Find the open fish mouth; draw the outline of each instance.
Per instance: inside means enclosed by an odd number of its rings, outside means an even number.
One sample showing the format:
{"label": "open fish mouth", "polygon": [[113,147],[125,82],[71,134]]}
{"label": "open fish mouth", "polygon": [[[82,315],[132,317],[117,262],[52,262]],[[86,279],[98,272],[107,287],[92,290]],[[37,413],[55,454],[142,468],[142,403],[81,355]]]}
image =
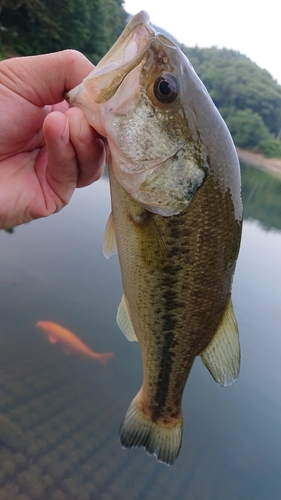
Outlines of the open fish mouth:
{"label": "open fish mouth", "polygon": [[114,59],[116,66],[127,62],[136,56],[144,47],[148,40],[157,35],[151,24],[149,16],[145,11],[141,11],[135,16],[127,26],[119,38],[97,66],[103,65]]}
{"label": "open fish mouth", "polygon": [[105,56],[100,60],[95,69],[95,74],[97,75],[107,73],[117,68],[122,67],[134,59],[137,55],[141,53],[150,39],[156,36],[156,32],[151,25],[149,17],[145,11],[141,11],[135,16],[127,26],[119,38]]}
{"label": "open fish mouth", "polygon": [[100,60],[94,69],[84,80],[81,84],[65,94],[65,98],[70,105],[73,105],[81,99],[86,101],[91,93],[92,101],[98,104],[103,104],[110,100],[117,91],[124,80],[137,66],[144,66],[147,60],[152,58],[149,54],[151,48],[153,53],[161,52],[160,46],[164,45],[168,48],[174,48],[175,44],[161,34],[156,32],[152,26],[148,15],[145,11],[141,11],[135,16],[130,21],[121,35],[105,56]]}
{"label": "open fish mouth", "polygon": [[[139,63],[138,60],[142,58],[142,54],[150,39],[157,35],[150,23],[149,15],[144,11],[141,11],[135,16],[130,21],[123,32],[111,48],[99,62],[89,76],[93,75],[95,78],[95,102],[99,103],[111,98],[111,94],[102,92],[102,98],[99,91],[105,87],[111,87],[110,81],[120,82],[121,83],[129,71]],[[65,94],[65,98],[70,105],[74,105],[86,88],[88,76],[83,83]],[[94,89],[91,85],[91,91]]]}
{"label": "open fish mouth", "polygon": [[[95,68],[95,75],[108,73],[117,68],[123,71],[127,64],[139,56],[141,61],[141,56],[154,41],[159,42],[170,48],[176,47],[176,45],[162,34],[156,32],[151,24],[148,14],[144,11],[141,11],[134,16],[128,24],[123,32],[115,43],[103,58],[99,62]],[[135,62],[133,66],[137,66]]]}

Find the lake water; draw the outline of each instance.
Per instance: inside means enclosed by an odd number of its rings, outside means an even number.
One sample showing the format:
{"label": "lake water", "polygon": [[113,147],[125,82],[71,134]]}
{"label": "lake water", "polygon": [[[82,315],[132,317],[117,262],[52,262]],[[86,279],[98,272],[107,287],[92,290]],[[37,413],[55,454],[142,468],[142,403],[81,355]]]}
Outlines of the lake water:
{"label": "lake water", "polygon": [[[199,359],[195,363],[186,386],[183,401],[184,425],[183,445],[177,462],[170,468],[159,463],[142,449],[122,450],[118,438],[119,425],[129,404],[141,385],[142,372],[139,345],[128,342],[117,327],[115,319],[122,292],[117,255],[107,261],[102,254],[103,232],[110,209],[109,184],[105,177],[92,186],[76,192],[69,206],[57,215],[16,228],[12,234],[0,230],[0,500],[160,500],[279,500],[281,496],[281,393],[280,389],[281,325],[281,182],[254,168],[242,166],[245,219],[241,249],[233,286],[233,301],[239,325],[242,351],[241,373],[237,383],[229,388],[222,388],[215,383]],[[61,345],[49,343],[46,335],[34,326],[38,320],[53,321],[71,330],[92,349],[99,352],[112,351],[116,354],[105,367],[90,359],[86,360],[75,354],[66,355]]]}

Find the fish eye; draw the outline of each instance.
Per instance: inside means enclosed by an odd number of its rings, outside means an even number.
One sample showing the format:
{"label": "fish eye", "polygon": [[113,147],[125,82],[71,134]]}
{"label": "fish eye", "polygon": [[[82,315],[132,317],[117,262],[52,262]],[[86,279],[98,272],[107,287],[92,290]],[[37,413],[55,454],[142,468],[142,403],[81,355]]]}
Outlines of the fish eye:
{"label": "fish eye", "polygon": [[169,103],[173,102],[176,98],[178,94],[178,85],[177,78],[172,74],[168,73],[164,73],[159,77],[157,78],[154,84],[154,95],[160,102],[165,103]]}

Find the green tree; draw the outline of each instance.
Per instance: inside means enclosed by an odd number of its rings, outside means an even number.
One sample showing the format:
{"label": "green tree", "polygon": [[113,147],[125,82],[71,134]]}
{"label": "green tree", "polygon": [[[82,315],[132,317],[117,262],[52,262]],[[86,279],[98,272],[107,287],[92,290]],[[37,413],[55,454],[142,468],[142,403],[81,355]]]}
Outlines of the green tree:
{"label": "green tree", "polygon": [[242,196],[244,211],[244,219],[258,219],[265,228],[269,229],[273,227],[281,229],[281,180],[272,176],[268,173],[248,165],[241,163],[242,191]]}
{"label": "green tree", "polygon": [[271,133],[277,134],[281,127],[281,88],[268,72],[260,68],[248,58],[236,51],[224,49],[218,49],[214,47],[207,49],[202,49],[196,48],[184,48],[184,51],[194,66],[196,71],[205,84],[218,108],[239,109],[251,109],[256,113],[260,114],[265,124]]}
{"label": "green tree", "polygon": [[80,50],[96,64],[105,53],[109,50],[123,30],[126,24],[127,15],[122,6],[123,1],[117,0],[107,0],[105,2],[101,0],[92,0],[90,3],[90,33]]}
{"label": "green tree", "polygon": [[2,45],[8,45],[17,53],[21,55],[29,55],[50,52],[70,48],[74,48],[83,52],[90,56],[96,63],[112,45],[125,26],[126,14],[120,0],[69,0],[63,3],[59,3],[55,0],[23,0],[17,4],[11,0],[2,0],[2,8],[0,18],[2,29],[0,33]]}
{"label": "green tree", "polygon": [[236,143],[245,147],[254,147],[258,148],[267,154],[274,150],[280,157],[280,141],[275,138],[280,136],[281,122],[281,88],[268,72],[260,68],[248,58],[238,52],[232,50],[212,48],[201,49],[197,47],[188,48],[182,45],[182,49],[190,60],[199,76],[205,84],[212,98],[226,121],[234,136]]}
{"label": "green tree", "polygon": [[227,123],[230,131],[232,135],[234,141],[238,146],[245,147],[249,147],[253,148],[262,141],[270,138],[270,134],[261,117],[258,113],[254,112],[250,108],[242,110],[237,110],[228,118]]}

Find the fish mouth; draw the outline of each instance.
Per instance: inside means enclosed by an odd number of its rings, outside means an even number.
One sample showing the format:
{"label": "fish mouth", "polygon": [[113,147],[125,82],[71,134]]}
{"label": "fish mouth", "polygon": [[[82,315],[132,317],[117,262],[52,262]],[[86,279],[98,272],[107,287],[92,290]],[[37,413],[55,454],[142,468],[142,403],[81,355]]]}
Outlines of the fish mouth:
{"label": "fish mouth", "polygon": [[[151,64],[151,51],[153,59],[158,51],[159,64],[166,63],[165,59],[168,59],[164,54],[161,47],[170,50],[178,47],[164,35],[156,31],[151,24],[148,14],[144,11],[139,11],[130,21],[123,32],[115,43],[105,56],[101,59],[91,74],[84,79],[84,89],[93,92],[93,85],[87,81],[92,77],[95,81],[94,85],[96,92],[95,103],[100,104],[105,103],[111,99],[127,75],[140,65],[145,65],[147,60],[150,67]],[[160,62],[161,56],[164,60]]]}
{"label": "fish mouth", "polygon": [[148,15],[145,11],[141,11],[134,16],[128,24],[123,32],[115,43],[103,58],[100,60],[95,69],[95,75],[97,76],[101,73],[103,74],[123,66],[134,59],[144,48],[151,38],[157,36],[157,35],[150,22],[150,19]]}
{"label": "fish mouth", "polygon": [[80,106],[84,111],[87,117],[87,109],[86,102],[94,102],[98,105],[109,101],[121,84],[124,79],[135,67],[139,65],[144,58],[151,40],[157,38],[157,34],[151,25],[149,16],[145,11],[141,11],[133,17],[115,43],[100,61],[90,74],[84,79],[82,83],[65,94],[65,98],[71,106]]}

